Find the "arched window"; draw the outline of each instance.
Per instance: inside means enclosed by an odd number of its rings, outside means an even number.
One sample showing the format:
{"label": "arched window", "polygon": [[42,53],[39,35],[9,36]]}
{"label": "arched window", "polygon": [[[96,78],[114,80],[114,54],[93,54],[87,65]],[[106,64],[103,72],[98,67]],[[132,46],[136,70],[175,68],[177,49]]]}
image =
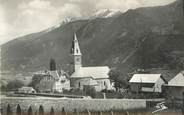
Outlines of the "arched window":
{"label": "arched window", "polygon": [[104,80],[104,86],[106,86],[106,82]]}

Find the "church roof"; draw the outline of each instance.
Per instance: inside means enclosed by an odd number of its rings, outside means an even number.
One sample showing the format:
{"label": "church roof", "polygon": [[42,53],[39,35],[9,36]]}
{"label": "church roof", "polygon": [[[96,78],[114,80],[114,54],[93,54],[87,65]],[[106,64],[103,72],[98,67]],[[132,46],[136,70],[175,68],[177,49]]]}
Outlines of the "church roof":
{"label": "church roof", "polygon": [[172,79],[168,82],[168,85],[171,86],[184,86],[184,71],[183,71],[178,74]]}
{"label": "church roof", "polygon": [[131,78],[129,82],[132,83],[156,83],[159,78],[161,77],[161,74],[134,74],[132,78]]}
{"label": "church roof", "polygon": [[78,71],[74,72],[71,76],[71,78],[80,78],[91,77],[95,79],[98,79],[109,78],[108,74],[110,70],[108,66],[102,66],[98,67],[81,67]]}

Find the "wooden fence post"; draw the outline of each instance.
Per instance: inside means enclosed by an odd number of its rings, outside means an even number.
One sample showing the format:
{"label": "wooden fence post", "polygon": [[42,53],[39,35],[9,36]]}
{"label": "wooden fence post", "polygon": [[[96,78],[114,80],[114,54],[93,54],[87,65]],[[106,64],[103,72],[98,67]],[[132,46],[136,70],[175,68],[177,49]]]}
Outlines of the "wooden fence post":
{"label": "wooden fence post", "polygon": [[63,106],[62,110],[61,115],[67,115],[67,113],[64,108]]}
{"label": "wooden fence post", "polygon": [[19,104],[18,103],[16,111],[16,115],[21,115],[21,108]]}
{"label": "wooden fence post", "polygon": [[42,105],[40,105],[39,110],[39,115],[44,115],[44,109]]}
{"label": "wooden fence post", "polygon": [[90,112],[87,108],[86,110],[87,114],[90,115],[92,114]]}
{"label": "wooden fence post", "polygon": [[52,107],[51,106],[50,115],[54,115],[54,108]]}
{"label": "wooden fence post", "polygon": [[7,115],[12,115],[12,113],[10,105],[8,103],[7,108]]}
{"label": "wooden fence post", "polygon": [[37,115],[37,111],[36,112],[35,110],[34,115]]}
{"label": "wooden fence post", "polygon": [[99,110],[99,115],[103,115],[104,114],[100,111]]}
{"label": "wooden fence post", "polygon": [[[184,115],[184,93],[183,92],[182,115]],[[183,1],[183,5],[184,5],[184,1]],[[184,8],[184,6],[183,7]],[[184,9],[183,9],[184,10]]]}
{"label": "wooden fence post", "polygon": [[78,115],[79,115],[79,113],[75,107],[74,112],[75,114]]}
{"label": "wooden fence post", "polygon": [[33,115],[33,112],[31,106],[29,106],[28,111],[28,115]]}
{"label": "wooden fence post", "polygon": [[113,111],[111,109],[111,115],[114,115]]}
{"label": "wooden fence post", "polygon": [[126,115],[129,115],[129,113],[130,112],[126,111]]}

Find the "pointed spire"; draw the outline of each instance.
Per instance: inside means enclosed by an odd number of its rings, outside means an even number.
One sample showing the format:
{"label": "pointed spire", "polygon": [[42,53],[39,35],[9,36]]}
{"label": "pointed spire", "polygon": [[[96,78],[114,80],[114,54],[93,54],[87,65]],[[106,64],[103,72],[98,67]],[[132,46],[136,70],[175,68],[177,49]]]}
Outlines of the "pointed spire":
{"label": "pointed spire", "polygon": [[77,38],[76,33],[74,33],[74,41],[78,41]]}
{"label": "pointed spire", "polygon": [[76,34],[75,32],[74,37],[74,50],[73,54],[76,55],[82,55],[80,49],[79,45]]}

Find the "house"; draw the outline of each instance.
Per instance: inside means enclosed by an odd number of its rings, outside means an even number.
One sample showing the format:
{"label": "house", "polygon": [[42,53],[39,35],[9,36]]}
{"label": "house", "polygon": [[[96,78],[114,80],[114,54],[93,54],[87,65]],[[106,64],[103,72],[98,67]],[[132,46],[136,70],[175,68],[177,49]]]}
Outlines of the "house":
{"label": "house", "polygon": [[36,93],[36,90],[32,88],[34,87],[26,87],[24,86],[18,89],[18,93]]}
{"label": "house", "polygon": [[87,67],[83,67],[82,64],[82,54],[80,50],[78,41],[75,33],[74,37],[73,46],[72,52],[74,57],[74,72],[71,76],[70,79],[71,83],[71,87],[75,89],[77,89],[84,90],[86,86],[87,87],[94,87],[96,91],[101,91],[105,89],[108,90],[114,89],[112,87],[112,83],[110,81],[108,74],[110,70],[108,66],[103,66]]}
{"label": "house", "polygon": [[61,70],[60,72],[56,70],[52,71],[51,70],[49,71],[45,71],[37,73],[34,74],[34,75],[37,79],[34,84],[35,84],[35,89],[36,89],[40,92],[60,92],[60,93],[64,91],[62,90],[70,90],[70,81],[67,77],[64,71]]}
{"label": "house", "polygon": [[161,93],[162,91],[162,85],[166,83],[166,82],[162,76],[161,74],[134,74],[132,78],[129,81],[132,93],[133,92],[144,92],[157,93]]}
{"label": "house", "polygon": [[167,85],[165,85],[166,87],[165,86],[167,93],[168,99],[174,99],[177,104],[179,102],[180,104],[183,100],[184,102],[184,71],[181,71],[181,72],[177,74],[174,78],[169,81]]}

